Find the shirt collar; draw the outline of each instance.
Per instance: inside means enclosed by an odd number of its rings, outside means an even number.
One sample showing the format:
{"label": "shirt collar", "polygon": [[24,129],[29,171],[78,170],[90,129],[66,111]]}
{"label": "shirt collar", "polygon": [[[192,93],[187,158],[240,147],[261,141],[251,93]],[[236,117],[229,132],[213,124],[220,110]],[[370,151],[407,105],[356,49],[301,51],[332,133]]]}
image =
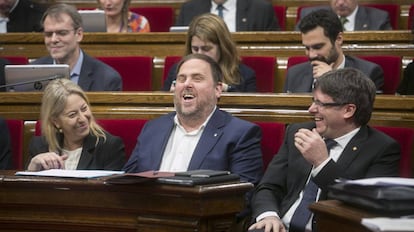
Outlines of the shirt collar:
{"label": "shirt collar", "polygon": [[[217,107],[216,105],[210,114],[204,122],[196,131],[190,133],[199,133],[197,132],[204,128],[212,116],[215,111]],[[184,131],[185,131],[181,124],[180,123],[178,119],[177,113],[174,117],[174,122],[176,126],[180,128]]]}

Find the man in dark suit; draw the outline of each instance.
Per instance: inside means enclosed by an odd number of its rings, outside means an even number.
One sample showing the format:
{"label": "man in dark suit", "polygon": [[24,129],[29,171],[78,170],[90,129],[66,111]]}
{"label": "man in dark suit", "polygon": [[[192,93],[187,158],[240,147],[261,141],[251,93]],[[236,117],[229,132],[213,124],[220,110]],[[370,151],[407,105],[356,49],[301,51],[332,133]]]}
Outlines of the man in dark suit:
{"label": "man in dark suit", "polygon": [[123,168],[128,172],[141,172],[150,170],[171,171],[181,171],[201,169],[227,170],[240,175],[241,180],[257,184],[261,178],[263,166],[260,143],[261,137],[261,130],[256,124],[239,119],[224,111],[218,109],[216,105],[222,91],[221,81],[222,73],[217,63],[208,56],[201,54],[189,54],[178,65],[178,71],[174,93],[175,112],[169,114],[148,122],[144,127],[139,135],[137,144],[129,160]]}
{"label": "man in dark suit", "polygon": [[[336,13],[339,18],[343,18],[344,22],[343,26],[345,31],[375,30],[391,30],[393,29],[391,25],[389,16],[388,12],[381,10],[376,8],[359,5],[357,0],[337,1],[339,0],[330,0],[330,6],[322,6],[306,7],[302,8],[300,15],[299,23],[304,17],[310,13],[320,9],[327,9],[331,10]],[[296,26],[295,30],[299,30],[298,26]]]}
{"label": "man in dark suit", "polygon": [[377,64],[355,57],[344,55],[342,48],[343,40],[343,31],[341,23],[337,16],[332,11],[321,9],[306,16],[299,26],[302,37],[302,43],[305,47],[309,62],[301,63],[290,67],[287,71],[284,88],[284,92],[292,93],[305,92],[312,92],[313,82],[323,74],[330,70],[339,69],[346,67],[350,67],[358,69],[361,71],[374,82],[379,93],[384,83],[384,76],[382,68]]}
{"label": "man in dark suit", "polygon": [[[44,6],[36,3],[29,0],[8,0],[4,1],[0,1],[0,22],[1,18],[5,19],[4,24],[5,22],[7,26],[4,28],[7,30],[2,32],[42,32],[42,27],[40,23],[41,18],[45,10]],[[0,32],[2,31],[0,28]]]}
{"label": "man in dark suit", "polygon": [[240,31],[276,31],[281,29],[271,3],[265,0],[190,0],[182,5],[176,24],[178,26],[188,26],[194,17],[209,12],[220,15],[219,14],[217,7],[221,5],[224,7],[223,12],[223,18],[231,32]]}
{"label": "man in dark suit", "polygon": [[78,84],[85,91],[118,91],[122,90],[122,80],[120,74],[111,67],[104,63],[88,55],[80,49],[80,43],[83,38],[82,20],[76,8],[72,6],[64,4],[56,4],[47,9],[42,19],[42,23],[44,28],[44,34],[45,44],[50,56],[40,58],[33,62],[33,64],[68,64],[71,71],[71,80]]}
{"label": "man in dark suit", "polygon": [[[304,190],[308,184],[316,184],[316,191],[319,187],[319,200],[327,199],[328,186],[334,184],[337,178],[352,179],[389,176],[398,176],[399,172],[400,148],[396,141],[379,131],[368,126],[373,108],[376,92],[373,82],[358,70],[351,68],[345,68],[328,72],[316,80],[313,95],[313,102],[308,110],[314,117],[314,122],[292,124],[288,126],[282,146],[269,165],[260,183],[255,190],[252,202],[253,217],[257,221],[249,229],[262,229],[266,227],[266,232],[271,231],[275,232],[284,231],[288,228],[292,231],[311,231],[312,225],[311,215],[304,221],[302,230],[295,230],[291,229],[295,212],[304,195]],[[334,146],[328,149],[324,140],[334,140]]]}

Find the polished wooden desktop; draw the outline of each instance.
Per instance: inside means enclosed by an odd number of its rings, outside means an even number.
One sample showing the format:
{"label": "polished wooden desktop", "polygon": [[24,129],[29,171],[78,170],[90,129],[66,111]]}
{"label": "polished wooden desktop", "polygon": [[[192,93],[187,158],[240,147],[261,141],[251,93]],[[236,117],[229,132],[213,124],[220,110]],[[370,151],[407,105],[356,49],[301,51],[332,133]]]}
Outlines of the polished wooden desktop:
{"label": "polished wooden desktop", "polygon": [[22,176],[16,176],[10,171],[0,171],[0,231],[141,231],[179,232],[188,231],[232,231],[236,213],[241,211],[244,206],[244,194],[252,188],[252,183],[234,183],[198,186],[192,187],[160,184],[155,182],[147,182],[136,184],[110,185],[105,183],[105,178],[89,179]]}
{"label": "polished wooden desktop", "polygon": [[336,200],[328,200],[326,201],[322,201],[315,203],[310,206],[311,211],[314,213],[316,221],[317,227],[317,232],[333,232],[331,231],[340,232],[372,232],[361,224],[361,218],[370,218],[380,216],[380,215],[355,207],[349,205]]}

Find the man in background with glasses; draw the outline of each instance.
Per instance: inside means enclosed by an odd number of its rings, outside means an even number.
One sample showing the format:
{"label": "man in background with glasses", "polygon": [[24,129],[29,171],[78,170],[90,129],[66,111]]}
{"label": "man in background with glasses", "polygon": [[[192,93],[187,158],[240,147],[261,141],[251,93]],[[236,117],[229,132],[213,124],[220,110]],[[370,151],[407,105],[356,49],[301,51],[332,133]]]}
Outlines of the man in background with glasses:
{"label": "man in background with glasses", "polygon": [[80,47],[80,43],[83,38],[82,20],[80,15],[75,7],[67,4],[56,4],[48,8],[43,16],[41,21],[44,29],[44,39],[46,47],[50,56],[40,58],[34,61],[33,64],[68,64],[70,68],[70,77],[72,81],[76,83],[85,91],[122,91],[122,80],[120,74],[108,65],[86,54]]}
{"label": "man in background with glasses", "polygon": [[341,22],[335,13],[329,10],[318,10],[307,15],[301,22],[299,26],[306,55],[310,61],[301,63],[288,67],[285,81],[284,92],[292,93],[311,92],[315,80],[328,71],[347,67],[351,67],[360,70],[375,83],[377,91],[380,92],[384,83],[384,76],[382,68],[376,64],[359,58],[354,56],[345,55],[342,50],[343,38],[344,33]]}
{"label": "man in background with glasses", "polygon": [[[314,122],[292,124],[287,128],[283,145],[269,165],[261,181],[255,190],[252,202],[253,218],[256,222],[249,228],[253,230],[270,232],[287,231],[291,232],[300,231],[312,231],[314,220],[308,208],[310,203],[327,198],[328,186],[334,184],[336,179],[356,179],[372,177],[398,176],[399,172],[400,148],[396,141],[383,133],[367,125],[371,117],[376,91],[375,84],[360,71],[352,68],[345,68],[327,72],[316,80],[313,92],[313,101],[308,110],[314,117]],[[316,186],[313,197],[306,205],[302,204],[310,197],[308,190],[311,185]],[[307,211],[307,217],[298,216],[300,211],[305,216]]]}

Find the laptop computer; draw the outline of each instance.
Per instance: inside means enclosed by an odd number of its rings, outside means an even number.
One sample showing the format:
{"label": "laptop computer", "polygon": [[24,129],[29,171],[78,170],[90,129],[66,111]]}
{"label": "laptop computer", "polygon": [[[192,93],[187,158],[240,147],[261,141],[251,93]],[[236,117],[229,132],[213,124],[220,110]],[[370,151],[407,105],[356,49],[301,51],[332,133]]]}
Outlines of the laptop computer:
{"label": "laptop computer", "polygon": [[81,16],[83,23],[83,28],[84,32],[105,32],[107,31],[106,26],[106,21],[105,12],[102,10],[80,10],[78,11]]}
{"label": "laptop computer", "polygon": [[10,92],[39,91],[43,91],[44,89],[51,80],[58,78],[70,78],[70,72],[69,65],[65,64],[40,64],[34,65],[30,64],[28,65],[5,65],[5,81],[6,85],[0,87],[6,88],[6,91]]}

